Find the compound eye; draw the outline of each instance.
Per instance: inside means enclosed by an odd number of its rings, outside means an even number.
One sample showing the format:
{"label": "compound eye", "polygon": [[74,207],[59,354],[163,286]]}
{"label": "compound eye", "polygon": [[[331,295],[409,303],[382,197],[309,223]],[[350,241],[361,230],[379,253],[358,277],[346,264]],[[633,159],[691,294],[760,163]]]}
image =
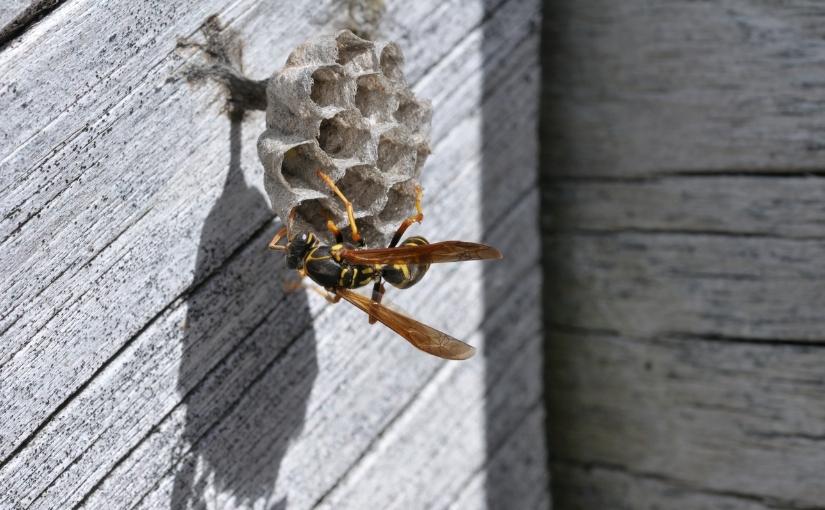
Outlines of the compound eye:
{"label": "compound eye", "polygon": [[303,233],[299,236],[299,240],[305,242],[308,240],[308,235],[307,233]]}

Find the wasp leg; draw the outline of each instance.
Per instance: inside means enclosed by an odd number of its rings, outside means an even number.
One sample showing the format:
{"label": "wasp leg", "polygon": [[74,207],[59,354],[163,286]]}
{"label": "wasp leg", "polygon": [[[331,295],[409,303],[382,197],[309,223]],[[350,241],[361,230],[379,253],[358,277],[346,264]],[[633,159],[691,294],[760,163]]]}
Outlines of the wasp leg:
{"label": "wasp leg", "polygon": [[299,277],[299,280],[291,281],[284,281],[282,286],[285,293],[292,293],[303,288],[310,288],[305,284],[303,283],[303,279],[307,276],[305,269],[300,269],[296,271]]}
{"label": "wasp leg", "polygon": [[278,244],[280,241],[288,232],[287,227],[284,227],[279,230],[270,242],[268,246],[270,249],[278,251],[285,251],[286,247]]}
{"label": "wasp leg", "polygon": [[[423,195],[423,190],[420,185],[416,185],[416,198],[415,202],[416,214],[407,218],[400,224],[388,246],[390,248],[396,247],[405,231],[414,223],[421,223],[423,220],[423,211],[422,207]],[[377,304],[380,304],[385,292],[385,288],[380,277],[373,286],[372,301]],[[377,320],[371,312],[369,315],[369,323],[374,324]]]}
{"label": "wasp leg", "polygon": [[343,235],[340,229],[335,225],[334,221],[330,217],[327,221],[326,225],[328,230],[332,233],[335,238],[337,244],[343,243]]}
{"label": "wasp leg", "polygon": [[334,304],[338,303],[342,297],[335,293],[331,292],[327,290],[322,290],[315,286],[305,286],[308,288],[316,292],[327,300],[329,303]]}
{"label": "wasp leg", "polygon": [[363,241],[359,232],[358,231],[355,219],[353,206],[352,204],[341,191],[330,177],[321,171],[319,169],[316,173],[325,183],[341,200],[345,207],[349,225],[351,230],[351,236],[354,242],[358,243],[363,246]]}
{"label": "wasp leg", "polygon": [[[304,283],[301,279],[297,281],[289,282],[284,283],[284,292],[291,293],[303,289],[314,291],[320,295],[330,303],[335,304],[339,302],[341,298],[340,296],[334,293],[321,289],[316,286]],[[301,275],[303,279],[304,275]]]}
{"label": "wasp leg", "polygon": [[423,212],[422,208],[423,192],[422,188],[418,185],[416,185],[416,194],[415,207],[417,212],[403,221],[396,231],[388,247],[392,248],[397,245],[406,229],[414,223],[421,223],[423,220]]}
{"label": "wasp leg", "polygon": [[299,280],[297,281],[285,281],[283,284],[283,291],[288,294],[293,293],[299,290],[308,287],[304,283]]}
{"label": "wasp leg", "polygon": [[[385,288],[381,281],[380,277],[376,282],[373,287],[372,298],[372,302],[377,305],[381,303],[385,290]],[[369,324],[374,324],[377,320],[371,312],[369,314]]]}

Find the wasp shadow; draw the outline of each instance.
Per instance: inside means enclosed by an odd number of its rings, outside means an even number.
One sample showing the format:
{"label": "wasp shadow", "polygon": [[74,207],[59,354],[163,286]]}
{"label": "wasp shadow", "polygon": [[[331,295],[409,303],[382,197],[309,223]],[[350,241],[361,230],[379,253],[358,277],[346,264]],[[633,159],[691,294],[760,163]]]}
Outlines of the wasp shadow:
{"label": "wasp shadow", "polygon": [[187,299],[188,308],[177,387],[185,402],[184,429],[171,498],[171,508],[263,507],[286,509],[286,498],[273,501],[280,468],[291,440],[301,432],[311,389],[317,374],[316,347],[311,317],[304,292],[284,293],[283,284],[288,274],[281,256],[265,249],[277,228],[265,196],[246,183],[241,165],[242,110],[230,114],[230,162],[223,189],[202,226],[192,288]]}

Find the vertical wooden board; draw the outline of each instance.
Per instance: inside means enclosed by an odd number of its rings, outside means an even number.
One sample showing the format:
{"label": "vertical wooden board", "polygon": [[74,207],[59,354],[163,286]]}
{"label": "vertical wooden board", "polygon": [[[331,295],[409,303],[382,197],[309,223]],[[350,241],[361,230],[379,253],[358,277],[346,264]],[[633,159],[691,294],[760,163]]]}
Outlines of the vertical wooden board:
{"label": "vertical wooden board", "polygon": [[546,3],[546,87],[545,134],[554,147],[547,152],[548,170],[557,174],[617,176],[689,171],[820,171],[825,161],[823,99],[825,45],[818,32],[825,14],[822,5],[814,1],[778,3],[755,0],[727,0],[719,2],[661,1],[654,4],[643,1],[584,0]]}
{"label": "vertical wooden board", "polygon": [[820,195],[823,154],[822,66],[825,50],[816,28],[825,11],[817,2],[774,3],[757,0],[626,2],[586,1],[546,2],[542,144],[547,325],[553,328],[548,345],[548,405],[555,502],[559,508],[821,508],[822,374],[823,317],[821,304],[822,214]]}

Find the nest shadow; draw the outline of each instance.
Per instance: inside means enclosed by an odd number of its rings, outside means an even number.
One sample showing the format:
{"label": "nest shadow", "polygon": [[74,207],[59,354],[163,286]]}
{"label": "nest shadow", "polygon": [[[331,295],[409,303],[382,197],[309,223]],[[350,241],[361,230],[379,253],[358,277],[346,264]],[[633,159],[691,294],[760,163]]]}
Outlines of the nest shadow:
{"label": "nest shadow", "polygon": [[[193,284],[187,299],[188,311],[177,386],[185,401],[185,422],[171,499],[171,508],[212,508],[226,506],[258,506],[283,509],[288,505],[285,498],[273,501],[280,468],[291,440],[302,431],[309,396],[317,373],[316,351],[312,320],[304,292],[285,294],[282,285],[288,275],[282,258],[265,247],[277,229],[266,198],[260,191],[246,184],[241,166],[241,134],[243,111],[230,114],[230,163],[222,192],[202,226]],[[246,231],[255,230],[246,239],[238,240],[244,222],[257,221],[258,228],[246,226]]]}

